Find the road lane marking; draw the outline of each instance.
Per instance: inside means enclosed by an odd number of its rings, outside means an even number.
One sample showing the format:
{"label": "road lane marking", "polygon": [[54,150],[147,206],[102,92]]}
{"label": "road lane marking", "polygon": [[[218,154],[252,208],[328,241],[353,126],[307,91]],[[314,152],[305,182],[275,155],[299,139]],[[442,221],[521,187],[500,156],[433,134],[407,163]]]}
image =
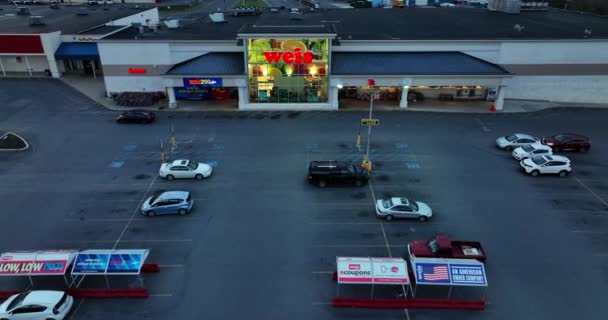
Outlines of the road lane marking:
{"label": "road lane marking", "polygon": [[580,184],[592,194],[601,202],[608,208],[608,202],[605,200],[592,190],[577,177],[574,177],[579,183]]}
{"label": "road lane marking", "polygon": [[139,212],[141,207],[141,206],[146,199],[147,195],[158,178],[158,175],[155,175],[154,179],[151,181],[142,198],[138,206],[134,209],[130,218],[130,219],[125,226],[117,239],[114,244],[112,249],[116,249],[130,225],[133,220]]}

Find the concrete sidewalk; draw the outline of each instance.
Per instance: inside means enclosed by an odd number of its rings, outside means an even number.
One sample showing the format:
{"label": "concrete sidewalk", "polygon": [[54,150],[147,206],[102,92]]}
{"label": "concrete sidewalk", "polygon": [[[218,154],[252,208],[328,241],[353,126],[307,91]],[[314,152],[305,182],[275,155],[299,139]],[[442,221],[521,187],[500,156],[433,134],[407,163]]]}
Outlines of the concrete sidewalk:
{"label": "concrete sidewalk", "polygon": [[[608,104],[566,103],[540,101],[505,99],[503,110],[494,112],[490,111],[491,102],[483,101],[463,102],[430,100],[416,103],[410,103],[407,109],[399,109],[396,103],[379,101],[374,104],[374,111],[387,111],[408,112],[413,111],[436,112],[469,113],[504,113],[533,112],[551,108],[568,107],[603,108],[608,108]],[[233,112],[238,111],[234,103],[229,102],[221,103],[202,103],[190,101],[179,102],[177,109],[169,109],[167,100],[162,100],[156,105],[148,107],[128,107],[116,105],[111,98],[105,96],[105,86],[102,78],[95,79],[76,75],[66,75],[60,79],[65,83],[108,109],[116,111],[126,111],[135,109],[152,111],[195,112],[214,111]],[[364,111],[369,110],[369,101],[353,101],[347,100],[345,105],[340,107],[339,111]]]}

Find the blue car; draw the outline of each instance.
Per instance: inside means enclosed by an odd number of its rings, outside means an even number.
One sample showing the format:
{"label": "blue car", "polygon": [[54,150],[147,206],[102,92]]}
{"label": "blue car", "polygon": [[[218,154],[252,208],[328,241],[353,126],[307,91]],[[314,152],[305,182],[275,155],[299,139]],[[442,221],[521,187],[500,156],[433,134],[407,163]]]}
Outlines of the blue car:
{"label": "blue car", "polygon": [[141,213],[150,217],[158,215],[173,214],[185,215],[191,212],[193,205],[193,201],[189,192],[183,191],[167,191],[151,197],[145,200],[141,208]]}

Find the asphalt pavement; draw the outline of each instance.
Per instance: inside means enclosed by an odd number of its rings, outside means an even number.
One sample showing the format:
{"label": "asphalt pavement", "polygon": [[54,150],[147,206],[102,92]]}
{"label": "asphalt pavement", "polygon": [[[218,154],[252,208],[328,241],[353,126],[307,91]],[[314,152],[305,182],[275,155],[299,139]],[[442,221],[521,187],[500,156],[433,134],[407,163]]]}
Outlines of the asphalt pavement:
{"label": "asphalt pavement", "polygon": [[[80,300],[69,319],[282,319],[554,319],[602,319],[608,310],[604,293],[608,278],[608,132],[605,128],[607,109],[561,108],[519,114],[463,114],[428,112],[376,112],[381,125],[373,129],[371,153],[374,169],[370,186],[318,188],[305,183],[306,167],[311,159],[361,160],[361,154],[354,145],[359,121],[366,112],[161,112],[151,125],[117,125],[112,118],[118,113],[104,109],[57,80],[0,80],[0,131],[13,131],[28,139],[33,148],[25,152],[13,154],[0,153],[0,195],[2,206],[0,242],[2,251],[68,248],[151,248],[150,262],[161,264],[161,273],[144,275],[145,284],[152,296],[146,300]],[[404,256],[407,241],[429,238],[439,231],[459,240],[481,240],[487,252],[487,310],[480,312],[436,310],[380,310],[334,309],[330,304],[337,291],[331,277],[337,256]],[[526,176],[509,153],[494,148],[495,138],[518,131],[540,136],[566,131],[588,134],[595,142],[589,154],[568,153],[575,171],[567,178]],[[431,204],[436,216],[430,221],[381,221],[375,218],[373,199],[402,195]],[[138,208],[145,197],[163,190],[191,190],[196,205],[191,215],[149,218],[139,215]],[[161,139],[171,159],[186,158],[208,162],[214,166],[213,176],[203,181],[166,181],[158,178]],[[341,286],[340,296],[368,296],[370,288],[362,286]],[[27,283],[26,279],[14,280],[4,277],[0,283],[5,291]],[[393,298],[400,290],[383,286],[375,295]],[[176,131],[177,148],[171,152],[169,140],[172,125]],[[458,291],[457,297],[479,298],[479,291]]]}

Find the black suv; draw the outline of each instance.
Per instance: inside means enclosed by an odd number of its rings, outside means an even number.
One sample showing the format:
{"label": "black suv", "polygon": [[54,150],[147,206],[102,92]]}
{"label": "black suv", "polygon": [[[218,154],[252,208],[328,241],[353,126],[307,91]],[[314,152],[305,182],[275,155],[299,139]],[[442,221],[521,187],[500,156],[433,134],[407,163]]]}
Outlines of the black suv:
{"label": "black suv", "polygon": [[329,184],[353,184],[357,186],[361,186],[369,180],[369,173],[359,165],[356,165],[350,162],[328,161],[313,161],[309,164],[308,171],[308,181],[321,187],[325,187]]}

